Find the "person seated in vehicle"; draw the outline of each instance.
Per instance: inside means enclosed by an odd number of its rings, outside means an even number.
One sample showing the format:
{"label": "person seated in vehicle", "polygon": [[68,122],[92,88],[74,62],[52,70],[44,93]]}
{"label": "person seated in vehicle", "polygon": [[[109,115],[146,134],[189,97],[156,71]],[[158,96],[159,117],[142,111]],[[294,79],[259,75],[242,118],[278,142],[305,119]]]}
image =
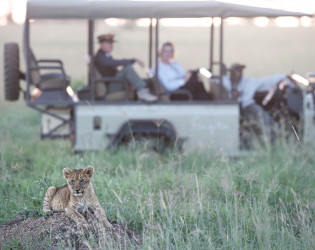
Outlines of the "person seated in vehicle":
{"label": "person seated in vehicle", "polygon": [[232,95],[234,99],[238,99],[244,109],[255,103],[255,93],[260,92],[265,92],[269,90],[274,87],[286,78],[286,74],[276,74],[265,77],[259,78],[252,78],[243,76],[243,71],[246,66],[242,64],[238,63],[233,63],[229,69],[230,73],[230,84],[228,78],[224,78],[225,82],[224,86],[232,85],[228,89],[232,91]]}
{"label": "person seated in vehicle", "polygon": [[[211,100],[211,95],[206,91],[202,81],[198,77],[197,72],[185,71],[180,63],[173,61],[174,57],[175,48],[173,42],[165,42],[161,48],[160,55],[160,59],[158,62],[158,79],[165,89],[165,90],[170,92],[178,90],[187,90],[191,93],[194,100]],[[182,99],[178,96],[170,99]],[[153,73],[155,76],[155,69],[153,69]]]}
{"label": "person seated in vehicle", "polygon": [[[145,81],[141,79],[132,66],[134,63],[138,63],[142,67],[144,67],[144,62],[139,59],[135,58],[131,59],[122,59],[118,60],[113,58],[111,54],[114,48],[114,34],[104,34],[98,36],[100,47],[95,57],[95,63],[96,67],[100,74],[104,77],[114,77],[117,79],[121,79],[124,81],[126,81],[137,90],[138,99],[148,102],[155,102],[158,98],[154,95],[150,93],[146,85]],[[107,91],[110,93],[120,91],[124,89],[124,85],[121,83],[113,82],[108,85]],[[118,70],[119,65],[124,67],[120,70]]]}
{"label": "person seated in vehicle", "polygon": [[273,87],[286,78],[286,74],[277,74],[261,78],[251,78],[243,76],[243,71],[246,66],[242,64],[238,63],[233,63],[229,69],[230,73],[230,81],[232,93],[233,98],[239,101],[241,110],[241,114],[244,118],[244,120],[249,122],[255,124],[256,130],[253,132],[267,136],[268,139],[271,139],[270,128],[272,120],[268,112],[265,111],[261,106],[257,104],[254,97],[256,92],[262,92],[270,90]]}

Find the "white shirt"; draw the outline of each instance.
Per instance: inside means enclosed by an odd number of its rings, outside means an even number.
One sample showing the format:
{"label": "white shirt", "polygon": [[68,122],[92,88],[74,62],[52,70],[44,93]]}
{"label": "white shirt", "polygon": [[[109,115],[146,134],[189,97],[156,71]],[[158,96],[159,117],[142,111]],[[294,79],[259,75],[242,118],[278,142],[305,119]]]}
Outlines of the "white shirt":
{"label": "white shirt", "polygon": [[253,78],[243,77],[238,85],[237,89],[239,93],[239,97],[238,100],[240,104],[241,102],[242,108],[245,108],[254,103],[255,103],[254,96],[256,91],[267,91],[278,84],[281,80],[285,79],[286,75],[284,74],[275,74],[277,75],[273,75],[261,78]]}
{"label": "white shirt", "polygon": [[[223,75],[222,78],[222,82],[223,86],[227,93],[229,99],[232,99],[232,84],[230,79],[227,75]],[[219,82],[218,83],[219,85]]]}
{"label": "white shirt", "polygon": [[[160,81],[166,90],[171,91],[179,89],[181,86],[185,85],[185,78],[186,72],[180,64],[176,62],[171,62],[170,64],[166,64],[160,61],[158,63],[158,77]],[[155,69],[153,69],[153,74],[155,74]]]}

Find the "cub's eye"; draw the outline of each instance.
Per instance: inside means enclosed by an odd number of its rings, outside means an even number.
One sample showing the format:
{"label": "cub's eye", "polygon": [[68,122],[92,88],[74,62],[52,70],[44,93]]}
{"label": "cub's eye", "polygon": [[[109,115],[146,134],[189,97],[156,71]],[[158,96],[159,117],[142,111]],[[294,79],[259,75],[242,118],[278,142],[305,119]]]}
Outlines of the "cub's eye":
{"label": "cub's eye", "polygon": [[71,183],[75,183],[75,180],[73,179],[71,179]]}
{"label": "cub's eye", "polygon": [[80,179],[80,183],[83,183],[84,181],[84,179]]}

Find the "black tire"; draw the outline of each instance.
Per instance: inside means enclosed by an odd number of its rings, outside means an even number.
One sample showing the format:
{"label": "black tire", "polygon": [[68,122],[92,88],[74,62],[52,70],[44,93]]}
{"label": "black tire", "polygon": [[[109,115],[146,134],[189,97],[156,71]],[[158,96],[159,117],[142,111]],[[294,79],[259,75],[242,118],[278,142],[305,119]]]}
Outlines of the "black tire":
{"label": "black tire", "polygon": [[[148,151],[154,151],[163,154],[168,149],[174,148],[176,139],[176,133],[172,125],[168,122],[164,121],[160,124],[154,121],[138,121],[129,121],[123,125],[112,142],[111,147],[115,150],[121,146],[132,145],[133,147],[140,146],[144,146],[144,149]],[[182,146],[180,144],[179,148]]]}
{"label": "black tire", "polygon": [[140,148],[141,150],[154,152],[162,154],[165,153],[168,148],[173,148],[171,147],[175,144],[171,144],[169,139],[162,135],[159,136],[145,133],[139,133],[132,135],[126,136],[123,140],[122,144],[119,146],[125,146],[129,147],[131,146],[133,150],[136,148]]}
{"label": "black tire", "polygon": [[18,100],[19,96],[20,87],[19,86],[20,75],[19,64],[19,48],[17,43],[6,43],[4,46],[4,80],[5,96],[5,100],[9,101],[13,101]]}

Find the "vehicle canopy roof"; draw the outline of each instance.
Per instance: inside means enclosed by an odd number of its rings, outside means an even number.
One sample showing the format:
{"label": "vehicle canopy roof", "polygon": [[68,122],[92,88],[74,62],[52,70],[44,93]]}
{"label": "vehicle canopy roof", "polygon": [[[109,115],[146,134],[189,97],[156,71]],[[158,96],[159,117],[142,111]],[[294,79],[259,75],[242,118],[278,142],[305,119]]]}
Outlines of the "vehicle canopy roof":
{"label": "vehicle canopy roof", "polygon": [[77,19],[118,18],[136,19],[141,18],[187,18],[210,17],[219,17],[223,18],[232,17],[254,17],[263,16],[268,17],[291,16],[301,17],[302,16],[310,16],[309,14],[298,12],[294,12],[274,9],[249,6],[216,1],[124,1],[120,0],[116,1],[92,0],[28,0],[27,5],[27,18],[32,19],[68,19],[66,18]]}

